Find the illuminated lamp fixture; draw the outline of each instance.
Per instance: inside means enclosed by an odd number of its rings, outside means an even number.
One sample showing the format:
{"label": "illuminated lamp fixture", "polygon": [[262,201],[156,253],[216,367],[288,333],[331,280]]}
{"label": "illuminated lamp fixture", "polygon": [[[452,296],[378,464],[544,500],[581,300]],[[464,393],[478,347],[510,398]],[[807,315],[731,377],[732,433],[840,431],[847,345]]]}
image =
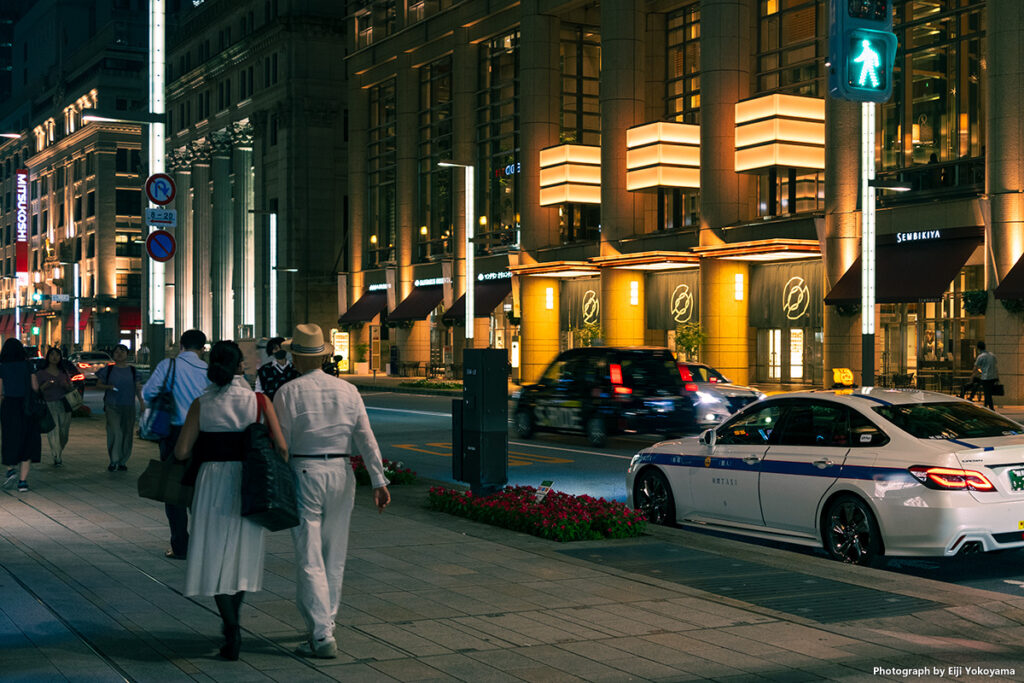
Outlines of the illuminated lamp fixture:
{"label": "illuminated lamp fixture", "polygon": [[627,150],[627,169],[626,178],[627,190],[631,191],[663,187],[684,188],[699,188],[700,126],[670,122],[655,122],[628,129],[626,134]]}
{"label": "illuminated lamp fixture", "polygon": [[701,247],[697,246],[690,248],[693,253],[705,258],[709,257],[725,260],[757,262],[789,261],[803,259],[820,258],[820,248],[817,240],[792,239],[768,239]]}
{"label": "illuminated lamp fixture", "polygon": [[825,104],[823,99],[778,94],[738,102],[735,106],[735,172],[754,172],[775,167],[820,171],[824,170]]}
{"label": "illuminated lamp fixture", "polygon": [[564,279],[570,279],[595,276],[600,274],[599,268],[585,261],[556,261],[552,262],[542,262],[530,264],[524,264],[508,267],[514,276],[521,276],[546,277]]}
{"label": "illuminated lamp fixture", "polygon": [[569,203],[579,203],[600,204],[601,160],[601,147],[569,144],[565,144],[540,150],[540,205],[545,206]]}

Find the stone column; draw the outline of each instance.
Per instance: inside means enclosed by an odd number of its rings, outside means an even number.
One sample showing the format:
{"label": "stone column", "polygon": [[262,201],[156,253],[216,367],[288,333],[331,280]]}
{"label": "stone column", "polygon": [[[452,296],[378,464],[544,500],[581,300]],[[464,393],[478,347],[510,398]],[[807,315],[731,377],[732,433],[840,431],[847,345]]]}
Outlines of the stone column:
{"label": "stone column", "polygon": [[619,253],[614,243],[634,234],[637,221],[642,219],[642,206],[636,194],[626,191],[626,129],[644,122],[645,61],[644,36],[645,18],[644,5],[630,0],[613,0],[601,4],[601,37],[602,51],[600,85],[601,127],[601,254]]}
{"label": "stone column", "polygon": [[[524,384],[536,382],[547,365],[557,354],[559,350],[558,335],[551,332],[559,329],[559,279],[553,278],[532,276],[520,278],[522,322],[521,335],[521,380]],[[551,308],[548,308],[548,290],[551,291]]]}
{"label": "stone column", "polygon": [[230,182],[231,152],[231,139],[227,130],[216,131],[212,136],[213,213],[211,256],[212,291],[212,326],[209,333],[212,340],[235,339],[233,280],[234,260],[231,186]]}
{"label": "stone column", "polygon": [[[859,200],[861,113],[861,104],[826,97],[825,192],[825,229],[820,244],[822,254],[824,291],[820,293],[823,298],[852,265],[860,253],[860,221]],[[839,316],[835,306],[825,306],[824,317],[823,379],[823,386],[832,386],[832,368],[850,368],[859,376],[862,368],[860,316]]]}
{"label": "stone column", "polygon": [[[986,33],[988,42],[987,71],[982,77],[987,115],[986,126],[986,191],[990,204],[989,242],[986,246],[986,288],[992,291],[1024,252],[1024,131],[1021,126],[1021,110],[1024,105],[1024,69],[1020,57],[1020,46],[1024,37],[1024,6],[1017,0],[990,0],[988,4]],[[985,334],[987,348],[997,356],[1001,380],[1006,388],[1006,396],[1001,400],[1012,404],[1024,396],[1024,356],[1020,344],[1022,329],[1020,318],[1010,313],[998,301],[990,300],[986,313]]]}
{"label": "stone column", "polygon": [[[232,145],[233,203],[232,240],[234,268],[232,274],[231,286],[234,293],[234,319],[239,326],[246,326],[248,336],[255,335],[255,309],[256,305],[255,282],[254,228],[256,216],[251,212],[254,208],[253,157],[253,127],[247,122],[234,123],[229,127]],[[244,336],[238,329],[232,332],[238,337]]]}
{"label": "stone column", "polygon": [[176,234],[176,252],[173,262],[175,277],[174,299],[175,303],[175,333],[177,337],[193,326],[193,279],[192,268],[193,244],[192,235],[193,225],[191,157],[185,148],[172,155],[168,155],[168,163],[172,158],[177,192],[175,202],[179,218]]}
{"label": "stone column", "polygon": [[[644,275],[642,271],[605,268],[601,272],[601,324],[603,341],[610,346],[631,346],[644,344],[644,338],[646,327],[644,297]],[[636,295],[633,299],[634,286]]]}
{"label": "stone column", "polygon": [[212,220],[212,207],[210,185],[211,143],[203,138],[190,144],[193,157],[193,242],[192,246],[193,254],[193,320],[191,326],[201,330],[209,337],[213,338],[211,301],[212,295],[211,276]]}
{"label": "stone column", "polygon": [[[350,227],[349,256],[350,289],[349,298],[350,305],[359,299],[364,292],[365,277],[363,270],[367,213],[367,146],[363,144],[348,144],[348,162]],[[367,91],[359,87],[358,80],[353,80],[349,93],[349,117],[350,141],[367,141],[368,133],[369,98]],[[353,334],[352,344],[357,341]]]}
{"label": "stone column", "polygon": [[[700,267],[701,285],[700,315],[702,328],[708,340],[704,347],[701,360],[714,367],[737,384],[748,384],[750,361],[748,357],[749,299],[749,264],[745,262],[708,258],[702,259]],[[737,276],[742,276],[742,299],[737,299]]]}
{"label": "stone column", "polygon": [[700,245],[709,246],[722,243],[720,229],[737,223],[752,216],[755,183],[752,177],[735,173],[735,106],[737,102],[750,96],[752,60],[756,9],[754,0],[701,0],[701,137],[700,160],[701,210]]}
{"label": "stone column", "polygon": [[521,247],[527,251],[560,243],[559,230],[558,207],[540,207],[539,162],[540,150],[559,144],[561,83],[559,40],[560,23],[557,17],[541,13],[539,0],[527,0],[522,6],[520,49],[520,76],[521,150],[519,184],[521,215]]}

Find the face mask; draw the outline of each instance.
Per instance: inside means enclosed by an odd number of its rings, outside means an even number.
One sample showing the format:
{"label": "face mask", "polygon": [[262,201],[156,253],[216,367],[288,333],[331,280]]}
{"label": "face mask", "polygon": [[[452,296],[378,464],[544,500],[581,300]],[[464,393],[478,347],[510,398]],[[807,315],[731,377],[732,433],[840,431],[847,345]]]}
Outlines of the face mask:
{"label": "face mask", "polygon": [[283,350],[279,350],[274,353],[274,357],[278,360],[283,360],[287,357],[287,352]]}

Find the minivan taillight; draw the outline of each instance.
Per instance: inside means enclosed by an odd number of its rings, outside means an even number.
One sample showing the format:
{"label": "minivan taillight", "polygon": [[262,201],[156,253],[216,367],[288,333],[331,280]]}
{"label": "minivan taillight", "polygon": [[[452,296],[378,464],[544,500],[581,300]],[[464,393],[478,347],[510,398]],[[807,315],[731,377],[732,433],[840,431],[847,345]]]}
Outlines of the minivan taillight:
{"label": "minivan taillight", "polygon": [[612,385],[621,385],[623,382],[623,378],[621,365],[617,363],[611,363],[610,366],[610,377]]}
{"label": "minivan taillight", "polygon": [[688,368],[682,365],[678,365],[679,372],[681,380],[685,383],[694,381],[692,375]]}
{"label": "minivan taillight", "polygon": [[981,473],[976,471],[952,468],[920,466],[913,466],[908,469],[913,476],[928,488],[944,490],[964,490],[968,489],[981,492],[990,492],[995,491],[994,485]]}
{"label": "minivan taillight", "polygon": [[693,382],[688,382],[684,384],[684,390],[688,392],[698,392],[699,388],[698,384]]}

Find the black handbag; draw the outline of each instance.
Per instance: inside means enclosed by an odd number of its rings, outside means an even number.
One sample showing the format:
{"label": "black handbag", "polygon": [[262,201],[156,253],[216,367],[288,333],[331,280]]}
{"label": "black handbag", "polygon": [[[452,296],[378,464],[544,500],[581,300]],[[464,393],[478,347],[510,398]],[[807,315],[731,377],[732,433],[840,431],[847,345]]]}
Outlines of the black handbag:
{"label": "black handbag", "polygon": [[241,495],[241,514],[272,532],[296,527],[299,523],[295,478],[291,467],[277,453],[273,445],[268,427],[260,421],[262,414],[262,405],[257,395],[258,415],[257,421],[246,428],[243,434],[243,446],[245,453],[242,472]]}
{"label": "black handbag", "polygon": [[1004,385],[997,381],[992,385],[991,392],[991,396],[1005,396],[1005,389]]}
{"label": "black handbag", "polygon": [[176,505],[185,506],[191,505],[195,487],[181,483],[188,468],[188,461],[178,461],[172,457],[165,461],[152,459],[138,479],[137,486],[139,496],[145,498]]}

